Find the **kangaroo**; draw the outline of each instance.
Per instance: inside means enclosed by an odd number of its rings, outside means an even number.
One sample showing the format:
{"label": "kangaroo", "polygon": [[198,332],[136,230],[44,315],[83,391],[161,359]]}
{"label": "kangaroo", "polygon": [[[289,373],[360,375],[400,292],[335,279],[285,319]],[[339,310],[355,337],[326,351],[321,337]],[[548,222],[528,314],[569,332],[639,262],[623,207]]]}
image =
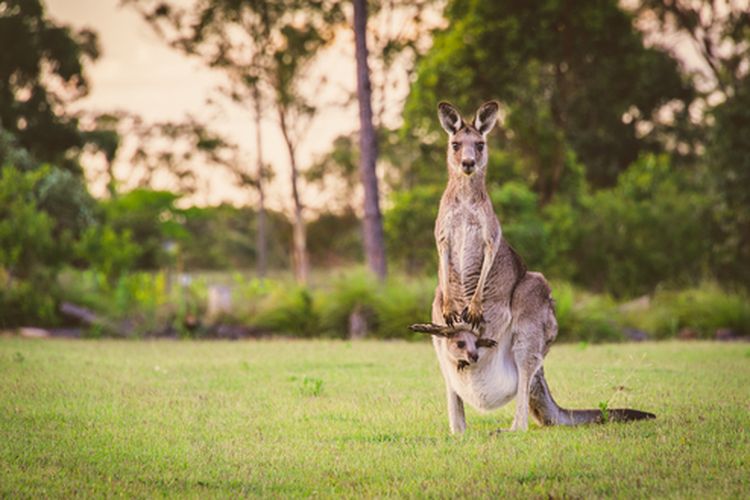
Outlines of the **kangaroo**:
{"label": "kangaroo", "polygon": [[[517,406],[510,430],[527,430],[529,413],[543,425],[574,425],[605,421],[601,410],[568,410],[556,405],[544,377],[543,360],[558,333],[550,287],[542,274],[528,271],[521,258],[503,238],[500,224],[495,214],[485,186],[488,154],[485,139],[497,121],[499,104],[491,100],[478,109],[472,121],[465,121],[458,110],[448,102],[438,104],[438,119],[449,136],[447,152],[448,184],[442,196],[435,226],[435,236],[439,259],[438,284],[432,306],[432,323],[411,325],[411,330],[432,335],[433,343],[446,386],[449,422],[452,433],[463,433],[466,428],[464,402],[480,410],[496,409],[516,398]],[[630,409],[610,409],[605,420],[622,421],[656,418],[654,414]]]}

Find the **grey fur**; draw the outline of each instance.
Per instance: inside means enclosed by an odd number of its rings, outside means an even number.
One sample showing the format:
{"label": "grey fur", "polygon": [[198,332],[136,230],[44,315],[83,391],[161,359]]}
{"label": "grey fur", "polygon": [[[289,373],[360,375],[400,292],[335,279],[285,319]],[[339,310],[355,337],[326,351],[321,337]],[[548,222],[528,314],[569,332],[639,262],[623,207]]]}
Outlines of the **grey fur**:
{"label": "grey fur", "polygon": [[[447,158],[449,180],[442,197],[435,227],[435,236],[439,257],[439,281],[432,307],[432,325],[415,325],[414,330],[433,335],[433,342],[446,385],[449,420],[451,432],[460,433],[466,429],[464,402],[482,410],[498,408],[515,398],[517,403],[511,430],[527,430],[529,413],[544,425],[571,425],[602,421],[602,412],[598,410],[565,410],[556,404],[547,386],[542,367],[543,360],[557,334],[557,325],[550,288],[542,274],[528,271],[521,258],[506,242],[485,187],[485,176],[487,161],[486,136],[495,124],[499,107],[496,102],[486,103],[479,108],[472,123],[465,121],[455,107],[442,101],[437,109],[440,122],[449,135]],[[608,409],[608,415],[613,421],[653,418],[648,412]]]}

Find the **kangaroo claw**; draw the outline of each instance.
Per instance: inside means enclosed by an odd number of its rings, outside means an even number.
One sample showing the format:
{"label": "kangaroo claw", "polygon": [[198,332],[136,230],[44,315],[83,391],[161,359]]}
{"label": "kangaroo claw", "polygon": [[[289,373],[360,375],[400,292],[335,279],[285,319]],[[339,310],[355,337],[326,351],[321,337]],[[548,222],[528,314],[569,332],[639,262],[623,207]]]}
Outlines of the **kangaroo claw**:
{"label": "kangaroo claw", "polygon": [[478,311],[473,311],[473,307],[468,306],[461,312],[461,317],[465,323],[469,324],[473,329],[477,329],[484,321],[482,313]]}
{"label": "kangaroo claw", "polygon": [[459,322],[460,320],[460,314],[454,311],[449,311],[451,312],[444,312],[443,315],[445,321],[447,326],[452,327],[454,326],[454,324]]}

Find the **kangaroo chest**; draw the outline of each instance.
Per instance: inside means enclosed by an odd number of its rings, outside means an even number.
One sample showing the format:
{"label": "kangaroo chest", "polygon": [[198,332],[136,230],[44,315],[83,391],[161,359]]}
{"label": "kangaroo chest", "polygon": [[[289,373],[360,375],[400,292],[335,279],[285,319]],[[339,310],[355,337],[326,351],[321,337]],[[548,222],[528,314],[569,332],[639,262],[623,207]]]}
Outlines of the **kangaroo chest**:
{"label": "kangaroo chest", "polygon": [[443,236],[447,238],[449,243],[450,277],[455,284],[460,286],[462,292],[472,294],[480,273],[484,250],[484,236],[480,217],[482,213],[476,205],[457,203],[446,214],[442,229]]}

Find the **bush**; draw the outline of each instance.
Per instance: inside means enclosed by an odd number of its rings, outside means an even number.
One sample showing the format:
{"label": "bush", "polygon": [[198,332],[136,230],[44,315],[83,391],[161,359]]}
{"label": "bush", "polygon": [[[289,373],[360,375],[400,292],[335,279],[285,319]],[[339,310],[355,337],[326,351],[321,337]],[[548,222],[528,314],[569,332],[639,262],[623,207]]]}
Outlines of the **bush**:
{"label": "bush", "polygon": [[318,335],[318,317],[313,308],[313,298],[311,293],[306,287],[281,283],[273,287],[268,295],[262,298],[258,307],[258,313],[253,317],[247,318],[250,325],[265,332],[304,337],[312,337]]}
{"label": "bush", "polygon": [[494,208],[498,215],[502,225],[503,236],[518,252],[531,269],[544,269],[548,260],[547,229],[541,217],[538,207],[538,196],[531,189],[521,182],[511,181],[491,191],[490,195]]}
{"label": "bush", "polygon": [[697,287],[680,291],[657,291],[647,310],[630,313],[627,317],[628,323],[651,334],[657,338],[667,338],[675,336],[682,328],[692,330],[702,338],[714,338],[717,329],[728,329],[739,335],[750,335],[750,298],[744,293],[723,291],[716,284],[707,283]]}
{"label": "bush", "polygon": [[693,180],[671,168],[666,157],[645,156],[621,175],[617,187],[585,196],[575,204],[554,204],[546,209],[552,250],[556,252],[555,262],[569,262],[573,265],[554,268],[557,276],[569,279],[592,290],[610,293],[618,297],[636,296],[652,291],[659,284],[681,285],[694,284],[704,277],[710,250],[711,198],[695,185]]}
{"label": "bush", "polygon": [[433,235],[435,221],[438,211],[442,188],[437,186],[421,186],[408,191],[394,193],[392,198],[393,206],[384,214],[384,227],[386,238],[389,258],[411,273],[428,270],[432,272],[437,263],[437,254]]}
{"label": "bush", "polygon": [[53,235],[55,228],[54,220],[39,207],[35,191],[48,169],[24,172],[6,165],[0,172],[0,326],[9,327],[25,324],[50,324],[56,321],[55,307],[56,295],[55,277],[66,249],[57,244]]}
{"label": "bush", "polygon": [[563,283],[556,283],[552,288],[558,327],[558,341],[585,341],[589,342],[610,341],[620,341],[624,339],[622,333],[620,316],[615,303],[609,296],[588,294],[575,290],[571,285]]}

